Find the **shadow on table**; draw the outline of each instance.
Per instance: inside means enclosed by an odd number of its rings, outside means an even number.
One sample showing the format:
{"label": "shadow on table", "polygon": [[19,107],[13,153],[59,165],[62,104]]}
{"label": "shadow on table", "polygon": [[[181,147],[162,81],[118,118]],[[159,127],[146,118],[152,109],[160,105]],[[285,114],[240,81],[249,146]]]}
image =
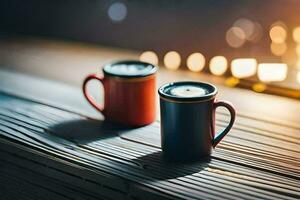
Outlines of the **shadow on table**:
{"label": "shadow on table", "polygon": [[[74,142],[78,144],[85,144],[104,139],[108,138],[117,137],[128,130],[132,130],[132,128],[106,121],[82,119],[80,120],[73,120],[67,121],[51,126],[49,129],[53,135]],[[197,173],[206,168],[210,162],[210,158],[206,158],[199,161],[191,161],[179,162],[169,161],[165,160],[163,156],[161,150],[156,152],[152,153],[141,156],[131,160],[133,162],[138,166],[140,166],[141,172],[144,175],[152,178],[156,180],[164,180],[178,178]]]}
{"label": "shadow on table", "polygon": [[107,121],[83,119],[81,120],[76,120],[66,121],[59,124],[54,125],[49,128],[51,131],[53,135],[81,144],[84,144],[89,143],[94,141],[118,136],[121,132],[129,129],[129,127],[127,127],[109,122]]}
{"label": "shadow on table", "polygon": [[198,161],[186,161],[182,162],[176,161],[167,161],[163,156],[161,151],[158,151],[153,153],[142,156],[132,160],[133,161],[137,163],[143,167],[143,174],[151,177],[157,180],[163,180],[172,179],[194,174],[199,172],[203,170],[207,167],[208,167],[211,159],[208,157],[209,158],[204,158]]}

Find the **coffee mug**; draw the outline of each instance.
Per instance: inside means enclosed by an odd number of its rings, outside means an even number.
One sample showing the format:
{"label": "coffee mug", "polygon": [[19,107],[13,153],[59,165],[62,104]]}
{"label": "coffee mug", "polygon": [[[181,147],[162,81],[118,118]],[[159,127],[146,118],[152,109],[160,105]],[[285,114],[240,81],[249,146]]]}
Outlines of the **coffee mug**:
{"label": "coffee mug", "polygon": [[[106,120],[132,126],[141,126],[149,124],[155,120],[156,106],[155,98],[156,90],[156,74],[158,67],[148,63],[136,61],[121,61],[106,65],[103,68],[103,75],[93,74],[87,76],[83,83],[83,93],[90,104],[104,115]],[[103,84],[104,92],[104,105],[98,104],[88,92],[87,87],[87,83],[94,79],[99,81]]]}
{"label": "coffee mug", "polygon": [[[160,96],[161,128],[161,144],[164,157],[170,160],[193,160],[209,156],[211,152],[212,147],[215,147],[231,129],[235,120],[235,109],[230,103],[223,101],[216,101],[217,88],[211,84],[199,82],[175,82],[161,86],[158,91]],[[223,106],[229,110],[231,117],[229,124],[221,133],[215,135],[215,111],[218,106]]]}

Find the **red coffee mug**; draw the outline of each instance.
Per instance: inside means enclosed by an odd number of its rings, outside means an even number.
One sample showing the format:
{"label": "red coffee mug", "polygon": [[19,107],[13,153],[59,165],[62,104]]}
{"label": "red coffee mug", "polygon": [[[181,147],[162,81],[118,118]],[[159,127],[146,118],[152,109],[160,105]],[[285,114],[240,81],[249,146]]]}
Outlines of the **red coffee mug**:
{"label": "red coffee mug", "polygon": [[[106,120],[115,122],[131,126],[141,126],[149,124],[155,120],[156,106],[156,72],[158,67],[151,64],[137,61],[121,61],[106,65],[103,68],[103,75],[91,74],[86,77],[83,83],[83,92],[85,97],[92,106],[104,114]],[[100,81],[103,85],[104,91],[104,105],[98,104],[89,94],[86,87],[88,82],[93,79]]]}

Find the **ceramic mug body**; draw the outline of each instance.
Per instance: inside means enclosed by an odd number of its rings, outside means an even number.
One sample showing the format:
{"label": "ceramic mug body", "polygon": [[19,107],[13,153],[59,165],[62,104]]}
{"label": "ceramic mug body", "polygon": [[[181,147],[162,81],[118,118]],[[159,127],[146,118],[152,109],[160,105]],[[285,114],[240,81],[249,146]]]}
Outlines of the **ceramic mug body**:
{"label": "ceramic mug body", "polygon": [[[217,88],[212,85],[204,83],[194,82],[176,82],[178,83],[173,83],[163,86],[159,89],[160,99],[161,125],[161,144],[164,157],[170,160],[194,160],[201,159],[210,155],[211,149],[217,145],[228,132],[231,128],[235,119],[235,111],[233,107],[230,103],[222,101],[216,101]],[[169,95],[164,93],[165,89],[170,86],[174,87],[184,85],[193,85],[200,87],[206,88],[208,92],[206,95],[198,97],[180,97]],[[219,106],[224,106],[230,111],[231,117],[229,125],[220,133],[215,136],[215,109]]]}
{"label": "ceramic mug body", "polygon": [[[156,101],[156,75],[155,73],[157,69],[153,66],[156,69],[146,73],[145,72],[141,75],[137,74],[128,74],[124,73],[120,75],[111,73],[108,71],[103,70],[103,76],[92,74],[87,77],[86,78],[83,84],[83,92],[88,101],[98,110],[104,114],[106,120],[132,126],[143,126],[152,123],[155,119],[156,107],[155,109]],[[92,79],[96,79],[102,82],[104,90],[104,105],[99,105],[88,93],[86,87],[87,83]],[[137,61],[121,61],[112,65],[117,65],[121,63],[123,65],[150,65],[150,64]],[[118,73],[117,69],[114,73]]]}
{"label": "ceramic mug body", "polygon": [[155,79],[155,75],[151,75],[143,78],[128,79],[106,76],[103,81],[105,94],[105,100],[103,113],[107,119],[117,122],[136,126],[140,126],[152,123],[155,119],[156,108],[155,107],[155,94],[156,96],[155,87],[156,80]]}
{"label": "ceramic mug body", "polygon": [[169,101],[160,97],[161,117],[161,143],[162,149],[166,157],[173,160],[177,159],[185,159],[190,160],[194,158],[203,157],[210,155],[212,144],[211,145],[212,135],[212,124],[211,120],[213,112],[213,99],[208,101],[203,102],[191,103],[181,103]]}

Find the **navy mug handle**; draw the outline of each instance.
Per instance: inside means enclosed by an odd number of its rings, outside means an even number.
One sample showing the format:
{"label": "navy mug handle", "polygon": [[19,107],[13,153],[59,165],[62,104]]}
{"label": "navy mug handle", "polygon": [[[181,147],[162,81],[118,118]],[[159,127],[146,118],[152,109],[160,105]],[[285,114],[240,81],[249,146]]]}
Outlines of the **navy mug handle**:
{"label": "navy mug handle", "polygon": [[215,147],[224,137],[230,130],[232,127],[234,123],[236,114],[235,110],[232,104],[228,102],[224,101],[217,101],[213,103],[213,108],[212,127],[213,125],[212,129],[214,132],[215,128],[215,114],[216,108],[221,106],[226,108],[230,113],[231,119],[230,117],[230,121],[228,125],[222,132],[217,134],[212,140],[212,146]]}

